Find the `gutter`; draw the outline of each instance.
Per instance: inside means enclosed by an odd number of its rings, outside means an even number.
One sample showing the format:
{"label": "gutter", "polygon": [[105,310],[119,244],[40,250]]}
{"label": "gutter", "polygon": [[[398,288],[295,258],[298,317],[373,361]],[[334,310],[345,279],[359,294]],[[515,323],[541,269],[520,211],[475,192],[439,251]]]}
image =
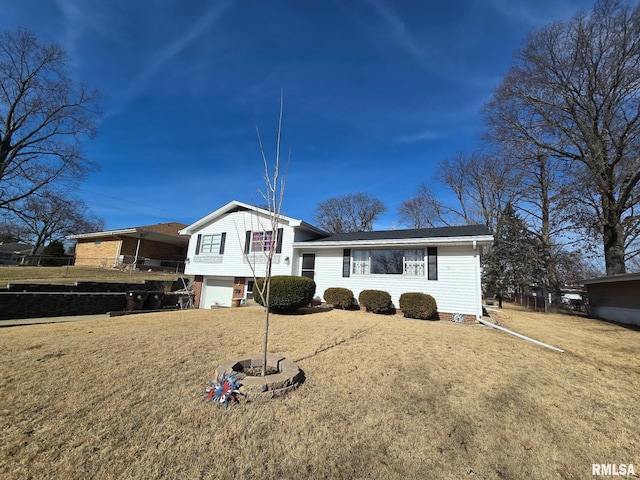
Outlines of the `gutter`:
{"label": "gutter", "polygon": [[411,246],[422,247],[426,245],[439,246],[473,246],[474,242],[477,246],[491,245],[494,237],[486,236],[480,237],[418,237],[395,239],[346,240],[340,241],[311,240],[299,242],[294,242],[292,245],[294,249],[301,248],[309,248],[318,249],[343,247],[348,248],[396,246],[410,247]]}

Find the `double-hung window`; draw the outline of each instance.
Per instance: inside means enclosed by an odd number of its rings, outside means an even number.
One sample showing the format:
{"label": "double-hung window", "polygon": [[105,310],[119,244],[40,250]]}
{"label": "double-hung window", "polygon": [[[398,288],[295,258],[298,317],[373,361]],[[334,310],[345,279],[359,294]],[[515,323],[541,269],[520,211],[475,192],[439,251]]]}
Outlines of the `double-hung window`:
{"label": "double-hung window", "polygon": [[226,233],[224,232],[219,234],[212,234],[198,235],[196,249],[196,254],[206,254],[204,253],[221,255],[224,254],[224,250]]}
{"label": "double-hung window", "polygon": [[370,273],[370,250],[354,250],[353,252],[352,273],[355,275],[366,275]]}
{"label": "double-hung window", "polygon": [[273,232],[269,231],[263,232],[257,231],[252,233],[251,248],[251,252],[258,252],[263,251],[267,252],[273,249]]}
{"label": "double-hung window", "polygon": [[[425,253],[424,249],[373,249],[371,250],[353,250],[352,255],[352,263],[351,274],[356,275],[384,274],[414,276],[425,276]],[[429,280],[437,278],[437,272],[433,278],[429,269]]]}
{"label": "double-hung window", "polygon": [[273,231],[246,231],[245,250],[246,254],[253,252],[268,252],[275,249],[275,253],[281,253],[282,249],[283,229],[281,228],[274,233]]}
{"label": "double-hung window", "polygon": [[424,250],[420,249],[415,250],[404,250],[403,265],[403,274],[411,276],[425,276],[425,265]]}

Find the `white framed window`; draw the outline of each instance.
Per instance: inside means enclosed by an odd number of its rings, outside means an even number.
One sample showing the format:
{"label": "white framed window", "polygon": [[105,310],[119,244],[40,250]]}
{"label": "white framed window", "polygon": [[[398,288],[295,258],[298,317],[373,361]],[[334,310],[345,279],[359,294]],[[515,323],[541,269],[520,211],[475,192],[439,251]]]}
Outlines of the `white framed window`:
{"label": "white framed window", "polygon": [[250,252],[260,252],[264,251],[267,252],[273,249],[274,244],[273,239],[273,231],[260,232],[262,231],[255,231],[252,233],[251,248]]}
{"label": "white framed window", "polygon": [[352,275],[360,275],[379,274],[388,275],[425,276],[425,260],[424,249],[378,249],[374,250],[354,250],[352,262]]}
{"label": "white framed window", "polygon": [[252,252],[267,252],[275,250],[275,253],[282,253],[283,229],[280,227],[274,235],[274,231],[246,231],[246,236],[244,250],[245,254]]}
{"label": "white framed window", "polygon": [[221,255],[224,253],[224,248],[226,233],[224,232],[219,234],[214,234],[198,235],[196,249],[196,254],[205,254],[205,253]]}
{"label": "white framed window", "polygon": [[354,250],[353,252],[352,273],[355,275],[368,275],[370,272],[370,251],[366,250]]}
{"label": "white framed window", "polygon": [[215,234],[213,235],[203,235],[202,240],[200,252],[203,253],[218,253],[219,251],[221,236],[220,234]]}
{"label": "white framed window", "polygon": [[416,250],[404,250],[404,257],[403,274],[411,276],[425,276],[425,263],[424,250],[420,249]]}

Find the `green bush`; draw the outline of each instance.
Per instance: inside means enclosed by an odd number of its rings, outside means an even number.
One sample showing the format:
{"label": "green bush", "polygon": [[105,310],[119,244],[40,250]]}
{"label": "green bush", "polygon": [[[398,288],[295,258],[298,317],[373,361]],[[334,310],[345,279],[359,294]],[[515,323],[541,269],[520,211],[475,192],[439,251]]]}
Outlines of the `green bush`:
{"label": "green bush", "polygon": [[410,292],[401,294],[399,301],[399,308],[403,311],[404,317],[419,319],[432,319],[436,317],[437,311],[437,304],[435,299],[430,295],[419,292]]}
{"label": "green bush", "polygon": [[333,305],[334,308],[345,309],[349,309],[355,305],[355,299],[352,291],[346,288],[338,287],[335,287],[326,289],[323,296],[327,303]]}
{"label": "green bush", "polygon": [[359,295],[358,300],[360,305],[366,307],[367,311],[375,313],[388,313],[391,309],[391,297],[389,293],[379,290],[363,290]]}
{"label": "green bush", "polygon": [[[269,306],[271,311],[281,313],[292,312],[303,306],[308,306],[311,302],[315,293],[316,285],[314,281],[308,277],[296,276],[271,276],[271,283],[269,301]],[[254,283],[253,294],[254,299],[259,305],[264,305],[258,290],[264,285],[264,278],[260,278]]]}

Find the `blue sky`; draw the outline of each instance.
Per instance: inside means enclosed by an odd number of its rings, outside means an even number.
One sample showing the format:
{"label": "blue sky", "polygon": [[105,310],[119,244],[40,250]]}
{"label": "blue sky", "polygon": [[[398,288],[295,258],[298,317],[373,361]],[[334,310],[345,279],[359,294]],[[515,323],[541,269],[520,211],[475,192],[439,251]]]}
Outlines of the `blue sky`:
{"label": "blue sky", "polygon": [[292,151],[284,201],[286,215],[311,222],[316,204],[328,198],[362,191],[380,198],[389,210],[375,226],[378,230],[396,227],[399,202],[413,195],[421,182],[430,182],[439,161],[478,147],[481,122],[479,111],[512,63],[514,51],[521,46],[528,32],[553,21],[569,19],[579,10],[591,9],[593,2],[581,0],[452,0],[448,1],[334,0],[221,0],[156,0],[21,0],[0,3],[0,31],[22,26],[34,31],[42,43],[58,42],[68,50],[72,78],[100,90],[102,117],[97,138],[85,142],[85,156],[97,162],[101,169],[88,177],[78,193],[96,215],[105,218],[107,230],[171,221],[190,224],[231,200],[260,204],[258,189],[264,186],[262,163],[254,125],[260,128],[268,157],[273,158],[281,88],[284,92],[283,147]]}

